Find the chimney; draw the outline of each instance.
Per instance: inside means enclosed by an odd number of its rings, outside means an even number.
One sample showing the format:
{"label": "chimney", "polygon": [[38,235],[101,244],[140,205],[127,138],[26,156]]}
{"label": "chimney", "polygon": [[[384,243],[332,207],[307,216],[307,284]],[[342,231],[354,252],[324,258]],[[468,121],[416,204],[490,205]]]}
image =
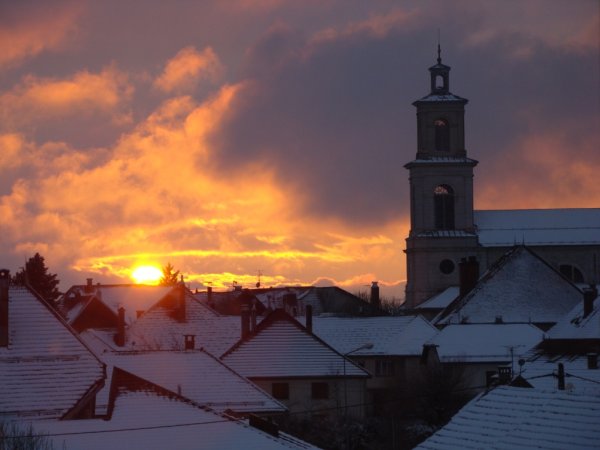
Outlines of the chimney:
{"label": "chimney", "polygon": [[583,317],[585,318],[589,316],[592,312],[594,308],[594,301],[598,294],[595,286],[590,286],[589,288],[585,288],[583,291],[584,302],[583,309]]}
{"label": "chimney", "polygon": [[250,332],[254,332],[257,326],[257,311],[255,303],[255,299],[253,299],[250,314]]}
{"label": "chimney", "polygon": [[186,294],[185,290],[186,290],[185,286],[183,282],[183,276],[182,281],[177,284],[175,293],[176,297],[176,305],[177,311],[176,316],[178,322],[186,322]]}
{"label": "chimney", "polygon": [[377,281],[373,281],[371,286],[371,290],[370,301],[372,306],[376,308],[380,308],[380,295],[378,283]]}
{"label": "chimney", "polygon": [[244,339],[249,335],[250,331],[250,313],[247,305],[242,305],[241,312],[241,338]]}
{"label": "chimney", "polygon": [[207,302],[208,306],[212,308],[214,307],[213,298],[212,286],[208,286],[207,289]]}
{"label": "chimney", "polygon": [[117,332],[114,339],[117,346],[122,347],[125,345],[125,310],[123,307],[119,307],[118,311],[118,315]]}
{"label": "chimney", "polygon": [[598,368],[598,353],[588,353],[587,356],[587,368],[593,370],[599,369]]}
{"label": "chimney", "polygon": [[459,273],[460,293],[460,297],[463,297],[469,293],[475,286],[478,280],[479,276],[479,263],[475,256],[471,256],[467,258],[462,258],[459,264]]}
{"label": "chimney", "polygon": [[313,309],[312,305],[306,305],[305,311],[306,319],[306,328],[308,332],[312,333],[313,329]]}
{"label": "chimney", "polygon": [[84,291],[85,293],[89,293],[93,292],[93,278],[87,278],[86,281],[86,287],[85,285]]}
{"label": "chimney", "polygon": [[565,390],[565,377],[564,366],[561,362],[558,365],[558,376],[557,374],[558,380],[558,390]]}
{"label": "chimney", "polygon": [[9,341],[9,295],[10,273],[8,269],[1,269],[0,272],[0,347],[8,347]]}

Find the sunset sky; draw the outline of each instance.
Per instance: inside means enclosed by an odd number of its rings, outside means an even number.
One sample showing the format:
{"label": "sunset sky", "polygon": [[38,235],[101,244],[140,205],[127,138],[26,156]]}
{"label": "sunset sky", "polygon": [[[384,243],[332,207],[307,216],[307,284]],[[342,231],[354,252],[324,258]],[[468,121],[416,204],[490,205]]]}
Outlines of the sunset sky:
{"label": "sunset sky", "polygon": [[296,0],[164,1],[155,0],[51,1],[0,1],[0,266],[16,271],[34,252],[42,253],[51,272],[58,273],[63,290],[90,277],[101,283],[131,282],[131,273],[138,265],[175,266],[192,287],[254,286],[260,269],[262,286],[303,283],[335,284],[354,292],[379,279],[385,296],[402,296],[405,277],[405,241],[408,231],[408,173],[402,166],[416,154],[416,114],[411,102],[429,93],[428,67],[435,63],[438,28],[441,35],[443,62],[451,66],[450,91],[467,99],[466,143],[469,156],[480,161],[475,173],[475,205],[477,209],[600,207],[600,3],[596,0],[398,1]]}

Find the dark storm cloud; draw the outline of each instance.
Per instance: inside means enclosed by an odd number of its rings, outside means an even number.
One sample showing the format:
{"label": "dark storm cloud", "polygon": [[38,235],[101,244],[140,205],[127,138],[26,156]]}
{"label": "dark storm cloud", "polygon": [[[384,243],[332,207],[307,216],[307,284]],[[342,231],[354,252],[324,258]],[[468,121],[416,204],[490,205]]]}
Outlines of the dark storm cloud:
{"label": "dark storm cloud", "polygon": [[[408,207],[408,176],[402,165],[414,157],[416,146],[416,119],[412,101],[428,93],[429,81],[427,67],[435,62],[435,33],[421,21],[421,27],[409,31],[398,24],[379,34],[359,27],[350,32],[341,32],[328,39],[301,38],[300,32],[280,23],[266,32],[248,53],[247,74],[253,83],[242,94],[235,111],[215,138],[219,148],[221,163],[229,167],[242,160],[266,160],[275,168],[281,180],[298,188],[308,200],[307,207],[311,215],[337,217],[358,224],[375,224],[405,215]],[[598,71],[592,64],[596,54],[594,49],[578,50],[554,46],[530,35],[506,31],[498,32],[481,44],[467,46],[470,30],[480,26],[477,12],[460,17],[459,26],[451,27],[445,34],[444,62],[451,65],[451,91],[471,100],[467,108],[467,148],[471,156],[482,161],[479,170],[487,175],[480,183],[502,183],[519,171],[520,155],[513,152],[519,141],[531,134],[541,134],[568,125],[564,117],[585,122],[598,117],[598,105],[589,94],[597,91]],[[596,132],[591,128],[578,136],[574,143],[592,140]],[[514,165],[497,166],[504,157],[515,158]],[[598,155],[581,155],[598,167]]]}

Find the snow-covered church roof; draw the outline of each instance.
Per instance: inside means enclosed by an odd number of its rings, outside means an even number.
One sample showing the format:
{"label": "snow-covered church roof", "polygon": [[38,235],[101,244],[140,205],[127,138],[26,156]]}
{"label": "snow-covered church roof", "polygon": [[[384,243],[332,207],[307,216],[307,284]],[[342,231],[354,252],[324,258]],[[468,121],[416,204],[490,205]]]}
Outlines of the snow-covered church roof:
{"label": "snow-covered church roof", "polygon": [[474,211],[474,219],[480,244],[485,247],[510,246],[522,243],[529,246],[542,245],[600,245],[600,208],[576,208],[572,209],[536,209],[514,210],[482,210]]}

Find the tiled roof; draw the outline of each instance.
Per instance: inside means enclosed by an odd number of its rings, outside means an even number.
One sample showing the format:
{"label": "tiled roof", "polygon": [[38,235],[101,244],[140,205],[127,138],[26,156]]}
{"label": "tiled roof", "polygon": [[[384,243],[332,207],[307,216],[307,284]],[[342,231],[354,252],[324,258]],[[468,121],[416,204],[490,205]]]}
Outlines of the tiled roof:
{"label": "tiled roof", "polygon": [[[93,296],[100,300],[117,315],[119,307],[124,307],[126,316],[126,322],[130,324],[136,320],[136,311],[145,311],[160,300],[173,289],[173,287],[138,285],[134,284],[108,285],[97,284],[89,287],[83,285],[79,285],[71,287],[59,302],[60,307],[70,323],[74,321],[83,310]],[[79,293],[78,297],[75,296]]]}
{"label": "tiled roof", "polygon": [[196,348],[203,348],[215,356],[221,355],[238,340],[241,334],[241,326],[240,317],[230,316],[221,316],[190,294],[186,294],[185,302],[186,316],[185,321],[179,321],[174,317],[172,307],[166,302],[160,302],[152,307],[127,330],[127,350],[179,350],[183,348],[184,340],[184,335],[195,335]]}
{"label": "tiled roof", "polygon": [[396,355],[400,356],[415,355],[421,355],[423,344],[437,334],[438,330],[420,316],[398,316],[394,317],[358,317],[354,318],[330,317],[313,317],[313,332],[340,353],[344,354],[362,346],[366,343],[373,343],[373,349],[364,349],[351,354],[356,356],[365,355]]}
{"label": "tiled roof", "polygon": [[9,291],[9,347],[0,347],[0,415],[37,415],[45,417],[61,417],[74,408],[86,393],[95,391],[102,384],[104,376],[104,366],[54,311],[48,305],[25,288],[11,287]]}
{"label": "tiled roof", "polygon": [[566,392],[546,391],[531,388],[499,387],[486,394],[478,396],[457,413],[448,424],[421,444],[415,449],[424,450],[486,449],[493,450],[536,449],[574,450],[597,449],[600,441],[600,396],[584,396]]}
{"label": "tiled roof", "polygon": [[465,322],[472,323],[494,323],[500,317],[504,323],[551,323],[559,320],[582,300],[582,294],[576,287],[526,247],[520,246],[512,249],[490,268],[480,279],[475,287],[465,297],[454,302],[442,313],[440,323],[444,324]]}
{"label": "tiled roof", "polygon": [[543,339],[543,332],[535,326],[527,324],[471,324],[467,325],[450,325],[445,327],[432,339],[427,343],[437,345],[437,352],[442,362],[511,362],[511,348],[514,361],[516,365],[518,358]]}
{"label": "tiled roof", "polygon": [[594,339],[598,340],[600,345],[600,296],[595,299],[591,313],[586,317],[584,317],[583,304],[583,300],[580,302],[553,327],[548,333],[548,338],[553,340],[564,339],[572,340],[577,339]]}
{"label": "tiled roof", "polygon": [[249,378],[302,377],[339,377],[343,375],[345,369],[346,376],[359,377],[369,377],[368,373],[344,357],[316,336],[310,333],[294,319],[281,310],[276,310],[261,322],[254,333],[234,346],[221,357],[223,361],[239,373]]}
{"label": "tiled roof", "polygon": [[174,449],[181,450],[218,450],[227,449],[264,450],[317,449],[309,444],[284,434],[275,437],[248,425],[244,422],[203,409],[170,396],[146,390],[120,392],[115,402],[111,420],[41,421],[32,423],[36,432],[50,434],[56,448],[62,448],[63,442],[68,449],[105,450],[129,450],[133,449],[156,450]]}
{"label": "tiled roof", "polygon": [[459,287],[455,286],[450,286],[440,293],[432,297],[426,301],[417,306],[417,309],[424,309],[431,308],[436,309],[443,308],[447,307],[450,303],[458,297],[459,293]]}
{"label": "tiled roof", "polygon": [[[158,352],[131,352],[105,353],[100,356],[110,369],[115,366],[189,399],[202,406],[207,406],[222,413],[228,409],[238,413],[284,412],[286,408],[246,379],[204,351],[160,351]],[[110,387],[106,386],[102,395],[98,396],[97,405],[102,397],[106,407],[108,400],[108,391]]]}
{"label": "tiled roof", "polygon": [[600,208],[584,209],[493,210],[482,210],[474,211],[474,221],[478,229],[479,243],[484,247],[503,246],[510,246],[521,243],[531,246],[542,245],[600,245]]}
{"label": "tiled roof", "polygon": [[593,395],[600,396],[600,369],[589,369],[587,363],[587,355],[567,354],[547,354],[536,349],[530,352],[526,356],[526,361],[522,368],[521,375],[526,380],[535,388],[551,390],[557,389],[557,383],[558,364],[562,363],[566,374],[565,383],[565,389],[570,392],[581,394]]}

